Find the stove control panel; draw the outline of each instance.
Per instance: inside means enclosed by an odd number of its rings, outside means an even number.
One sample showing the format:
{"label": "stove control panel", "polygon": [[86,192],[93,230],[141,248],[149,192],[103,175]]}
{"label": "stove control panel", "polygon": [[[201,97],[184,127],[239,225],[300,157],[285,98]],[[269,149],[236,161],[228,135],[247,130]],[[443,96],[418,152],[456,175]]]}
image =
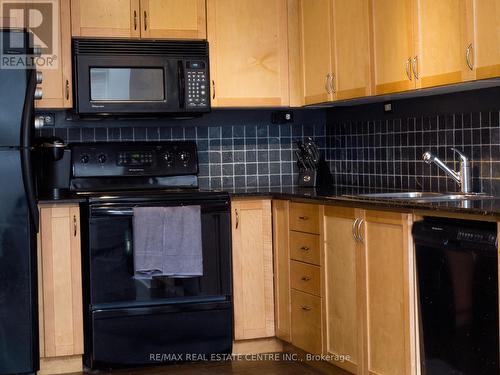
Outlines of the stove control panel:
{"label": "stove control panel", "polygon": [[196,143],[191,141],[173,141],[169,142],[129,142],[95,144],[78,144],[72,146],[72,166],[74,178],[113,177],[153,177],[166,177],[171,176],[194,175],[198,174],[198,164]]}

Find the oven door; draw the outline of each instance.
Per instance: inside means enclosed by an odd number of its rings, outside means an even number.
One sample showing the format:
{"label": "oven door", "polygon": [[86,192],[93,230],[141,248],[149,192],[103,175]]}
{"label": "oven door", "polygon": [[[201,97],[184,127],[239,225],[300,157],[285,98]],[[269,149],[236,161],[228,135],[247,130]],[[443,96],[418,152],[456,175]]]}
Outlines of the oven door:
{"label": "oven door", "polygon": [[167,58],[163,56],[121,56],[77,55],[76,60],[76,94],[77,100],[76,109],[79,114],[113,114],[180,112],[184,104],[184,99],[181,94],[183,90],[183,79],[182,60]]}
{"label": "oven door", "polygon": [[176,206],[181,205],[178,201],[165,202],[147,202],[125,205],[111,205],[102,204],[90,206],[87,258],[88,269],[85,273],[90,285],[90,303],[93,309],[104,309],[124,307],[135,307],[230,300],[231,291],[230,228],[230,215],[227,201],[204,201],[183,202],[182,205],[195,204],[201,205],[202,250],[203,256],[203,275],[198,277],[158,277],[148,280],[134,278],[133,206]]}

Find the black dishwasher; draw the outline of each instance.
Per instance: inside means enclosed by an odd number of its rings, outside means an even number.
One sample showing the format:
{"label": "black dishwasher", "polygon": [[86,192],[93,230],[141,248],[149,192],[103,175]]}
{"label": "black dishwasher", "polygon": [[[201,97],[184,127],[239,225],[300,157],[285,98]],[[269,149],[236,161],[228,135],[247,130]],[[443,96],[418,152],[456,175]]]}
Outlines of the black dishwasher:
{"label": "black dishwasher", "polygon": [[413,225],[413,235],[415,243],[420,326],[421,375],[499,375],[499,310],[498,287],[498,259],[496,223],[475,222],[458,220],[427,218],[423,221],[417,222]]}

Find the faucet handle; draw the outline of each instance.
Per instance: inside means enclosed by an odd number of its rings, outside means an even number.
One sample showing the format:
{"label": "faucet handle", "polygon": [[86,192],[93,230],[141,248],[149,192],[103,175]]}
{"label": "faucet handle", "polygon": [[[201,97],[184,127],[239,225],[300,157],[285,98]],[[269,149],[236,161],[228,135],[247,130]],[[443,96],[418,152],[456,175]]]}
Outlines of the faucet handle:
{"label": "faucet handle", "polygon": [[459,150],[454,147],[452,147],[451,150],[458,154],[460,157],[462,162],[467,163],[469,161],[468,157]]}

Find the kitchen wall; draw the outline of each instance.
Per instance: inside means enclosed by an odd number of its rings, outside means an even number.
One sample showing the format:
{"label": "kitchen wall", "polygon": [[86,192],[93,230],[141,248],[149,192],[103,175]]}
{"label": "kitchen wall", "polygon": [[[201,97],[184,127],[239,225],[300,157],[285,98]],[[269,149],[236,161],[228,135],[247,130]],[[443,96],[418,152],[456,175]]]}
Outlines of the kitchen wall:
{"label": "kitchen wall", "polygon": [[406,100],[393,101],[393,113],[384,113],[383,103],[331,109],[327,112],[327,155],[337,185],[362,188],[430,191],[459,191],[458,185],[435,166],[425,164],[422,160],[423,151],[429,150],[439,156],[444,161],[457,170],[459,166],[458,160],[449,148],[456,147],[472,159],[474,190],[500,195],[500,128],[499,121],[500,99],[500,87],[480,90]]}
{"label": "kitchen wall", "polygon": [[293,124],[277,125],[271,123],[271,110],[216,110],[200,118],[185,120],[162,119],[108,120],[79,120],[72,118],[69,112],[56,112],[56,127],[43,129],[39,136],[57,136],[71,142],[151,141],[166,140],[195,140],[198,146],[200,161],[200,185],[204,188],[246,188],[287,186],[296,184],[297,176],[293,140],[313,136],[329,161],[336,185],[362,190],[373,189],[457,191],[459,187],[434,165],[426,165],[421,158],[424,151],[430,150],[458,171],[458,162],[449,148],[455,146],[472,159],[474,190],[500,195],[500,87],[473,91],[393,101],[391,114],[384,112],[382,103],[325,109],[295,109]]}
{"label": "kitchen wall", "polygon": [[293,152],[295,140],[310,136],[315,138],[321,150],[325,153],[325,121],[326,111],[322,109],[293,110],[294,118],[293,124],[276,125],[271,123],[271,110],[216,110],[200,118],[184,120],[162,119],[152,119],[120,120],[114,119],[100,120],[80,120],[72,118],[71,112],[55,112],[55,128],[44,128],[38,135],[42,137],[56,136],[70,142],[154,141],[165,140],[195,140],[198,146],[200,170],[200,187],[216,189],[271,187],[288,186],[296,183],[298,173]]}

